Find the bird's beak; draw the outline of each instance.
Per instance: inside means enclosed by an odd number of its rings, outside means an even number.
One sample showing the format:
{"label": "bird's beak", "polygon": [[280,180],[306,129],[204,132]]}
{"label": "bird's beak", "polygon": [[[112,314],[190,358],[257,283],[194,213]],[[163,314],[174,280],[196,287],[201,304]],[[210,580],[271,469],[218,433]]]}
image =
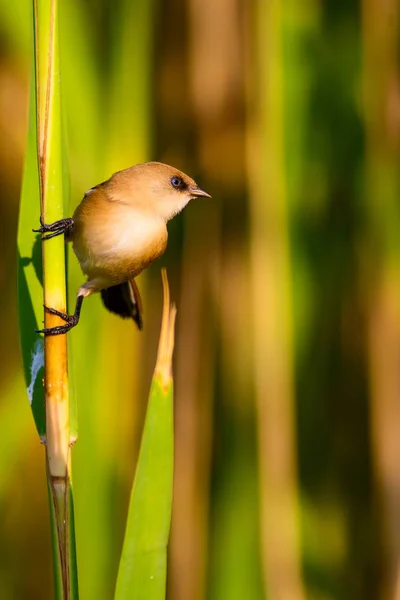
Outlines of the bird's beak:
{"label": "bird's beak", "polygon": [[189,191],[192,196],[197,197],[203,197],[212,198],[210,197],[212,196],[202,189],[200,187],[196,186],[197,187],[193,187],[189,188]]}

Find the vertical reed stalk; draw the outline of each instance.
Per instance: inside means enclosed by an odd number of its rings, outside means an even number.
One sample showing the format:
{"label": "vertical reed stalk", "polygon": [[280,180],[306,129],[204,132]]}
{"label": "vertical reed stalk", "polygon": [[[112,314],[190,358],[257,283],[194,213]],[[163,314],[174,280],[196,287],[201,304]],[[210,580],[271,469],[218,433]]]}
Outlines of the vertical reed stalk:
{"label": "vertical reed stalk", "polygon": [[[169,589],[174,600],[201,600],[204,596],[206,576],[208,497],[210,472],[211,412],[210,399],[212,395],[211,385],[214,353],[212,344],[211,327],[212,315],[208,315],[207,324],[203,322],[205,310],[204,305],[210,298],[205,299],[209,286],[206,261],[213,261],[210,248],[215,249],[215,228],[208,218],[205,225],[205,217],[193,212],[185,215],[185,239],[183,251],[182,278],[180,302],[182,309],[177,335],[178,343],[176,357],[175,443],[176,447],[173,520],[170,550]],[[199,237],[207,226],[209,247],[204,252]]]}
{"label": "vertical reed stalk", "polygon": [[249,84],[249,120],[248,163],[251,200],[251,257],[253,312],[253,330],[255,349],[255,380],[258,409],[260,487],[261,485],[262,555],[265,587],[268,597],[284,600],[297,600],[303,597],[301,578],[298,533],[298,502],[296,488],[296,465],[294,415],[291,283],[288,231],[287,196],[287,173],[285,167],[284,93],[283,26],[286,3],[257,0],[254,24],[256,28],[255,47],[255,71]]}
{"label": "vertical reed stalk", "polygon": [[400,454],[399,366],[400,358],[400,251],[398,227],[400,217],[399,204],[400,181],[399,172],[400,146],[400,86],[398,52],[399,42],[399,4],[394,0],[390,0],[383,5],[379,0],[363,0],[363,65],[364,109],[366,132],[366,196],[369,219],[367,254],[365,258],[365,272],[369,274],[365,282],[369,316],[369,346],[372,428],[375,474],[383,510],[385,563],[387,567],[386,588],[382,590],[383,597],[400,599],[400,471],[397,458]]}
{"label": "vertical reed stalk", "polygon": [[[176,446],[174,496],[168,584],[169,595],[176,600],[202,600],[206,593],[208,561],[208,550],[212,545],[209,535],[209,502],[211,482],[211,460],[213,407],[212,402],[216,352],[213,275],[219,269],[219,234],[221,203],[220,190],[213,189],[213,194],[217,199],[192,203],[188,211],[184,213],[184,239],[181,253],[180,314],[178,318],[175,387],[175,442]],[[188,95],[187,104],[194,112],[189,116],[194,133],[189,134],[197,141],[190,160],[197,154],[203,181],[214,179],[218,181],[224,170],[222,163],[226,152],[214,149],[216,130],[225,132],[224,112],[231,81],[230,76],[238,64],[230,58],[232,49],[236,50],[234,1],[228,0],[223,2],[205,3],[200,0],[189,0],[187,8],[187,67],[188,83],[183,93]],[[185,78],[185,70],[180,63],[180,78]],[[207,244],[204,244],[204,231],[207,231]],[[194,168],[188,161],[187,168],[189,172]]]}
{"label": "vertical reed stalk", "polygon": [[[70,564],[71,552],[74,557],[74,550],[70,535],[72,512],[70,501],[70,427],[68,385],[67,335],[47,336],[44,342],[44,372],[46,431],[46,460],[51,509],[53,532],[57,597],[65,599],[76,598],[71,580],[76,581],[76,575]],[[38,150],[41,213],[46,224],[63,218],[65,185],[64,177],[61,102],[58,36],[58,0],[35,0],[34,5]],[[60,236],[42,243],[44,305],[66,313],[66,290],[64,238]],[[44,321],[45,327],[53,327],[62,323],[60,317],[45,312]]]}

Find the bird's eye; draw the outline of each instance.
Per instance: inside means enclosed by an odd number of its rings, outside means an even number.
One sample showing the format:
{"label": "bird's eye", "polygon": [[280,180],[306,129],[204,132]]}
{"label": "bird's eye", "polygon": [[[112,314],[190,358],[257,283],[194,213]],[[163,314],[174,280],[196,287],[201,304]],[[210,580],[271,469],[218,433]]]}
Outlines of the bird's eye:
{"label": "bird's eye", "polygon": [[170,181],[172,186],[176,189],[183,189],[185,186],[182,178],[178,176],[173,176]]}

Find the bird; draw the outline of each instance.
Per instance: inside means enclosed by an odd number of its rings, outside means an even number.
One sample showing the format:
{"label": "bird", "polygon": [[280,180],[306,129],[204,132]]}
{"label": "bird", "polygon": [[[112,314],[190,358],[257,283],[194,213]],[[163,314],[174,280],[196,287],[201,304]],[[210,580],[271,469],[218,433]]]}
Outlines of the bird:
{"label": "bird", "polygon": [[74,252],[87,279],[78,290],[74,313],[69,315],[50,307],[44,306],[46,311],[61,318],[65,324],[37,330],[46,336],[65,334],[79,323],[83,299],[99,291],[103,302],[108,310],[124,318],[132,318],[140,331],[143,327],[142,304],[139,290],[135,280],[136,276],[164,253],[168,238],[167,223],[193,199],[199,197],[212,198],[192,178],[174,167],[158,162],[147,162],[116,172],[108,180],[88,189],[72,216],[47,225],[40,216],[40,228],[32,230],[36,233],[41,233],[44,241],[63,234],[66,242],[72,242]]}

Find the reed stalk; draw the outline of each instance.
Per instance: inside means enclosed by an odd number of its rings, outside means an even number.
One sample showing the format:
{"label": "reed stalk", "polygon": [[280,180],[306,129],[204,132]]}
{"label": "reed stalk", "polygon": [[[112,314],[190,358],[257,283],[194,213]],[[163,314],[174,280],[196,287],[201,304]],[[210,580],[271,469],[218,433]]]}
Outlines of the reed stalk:
{"label": "reed stalk", "polygon": [[365,195],[368,220],[363,268],[365,297],[367,301],[368,325],[368,349],[370,373],[371,407],[371,431],[375,478],[382,510],[383,532],[383,555],[385,559],[385,575],[381,589],[382,597],[400,599],[400,530],[399,507],[400,502],[399,471],[396,457],[400,455],[400,439],[398,434],[400,427],[398,364],[400,359],[400,250],[398,231],[400,219],[399,201],[400,185],[399,169],[400,149],[399,104],[400,100],[398,48],[399,44],[399,4],[394,0],[387,2],[384,9],[378,0],[364,0],[362,4],[363,48],[363,102],[366,137]]}
{"label": "reed stalk", "polygon": [[[34,61],[32,77],[31,109],[26,164],[21,202],[19,235],[20,263],[19,291],[20,295],[21,340],[30,397],[35,420],[46,449],[46,468],[49,492],[53,545],[56,597],[64,600],[78,597],[76,572],[70,461],[70,423],[67,348],[67,339],[65,335],[45,337],[44,342],[30,329],[34,321],[39,329],[41,325],[38,308],[39,287],[38,281],[43,283],[43,304],[66,313],[66,289],[64,240],[62,236],[42,242],[42,272],[38,260],[39,236],[32,249],[33,234],[30,229],[38,225],[40,213],[45,223],[51,223],[64,217],[64,202],[66,194],[65,164],[63,153],[64,145],[62,125],[58,33],[58,0],[34,0],[33,5],[33,19]],[[34,402],[35,397],[43,398],[40,388],[40,373],[44,350],[44,416],[40,403]],[[44,327],[52,327],[61,324],[60,317],[44,312]],[[23,273],[28,264],[31,271]],[[31,252],[27,251],[30,237]]]}
{"label": "reed stalk", "polygon": [[255,383],[258,413],[259,474],[260,479],[262,560],[265,591],[268,597],[286,600],[299,600],[304,597],[300,565],[298,503],[297,490],[293,368],[293,345],[288,203],[288,176],[285,155],[285,103],[284,88],[286,69],[283,52],[284,31],[287,3],[257,0],[252,23],[256,33],[252,47],[253,65],[252,78],[249,82],[248,166],[250,194],[251,238],[251,274],[252,286]]}

